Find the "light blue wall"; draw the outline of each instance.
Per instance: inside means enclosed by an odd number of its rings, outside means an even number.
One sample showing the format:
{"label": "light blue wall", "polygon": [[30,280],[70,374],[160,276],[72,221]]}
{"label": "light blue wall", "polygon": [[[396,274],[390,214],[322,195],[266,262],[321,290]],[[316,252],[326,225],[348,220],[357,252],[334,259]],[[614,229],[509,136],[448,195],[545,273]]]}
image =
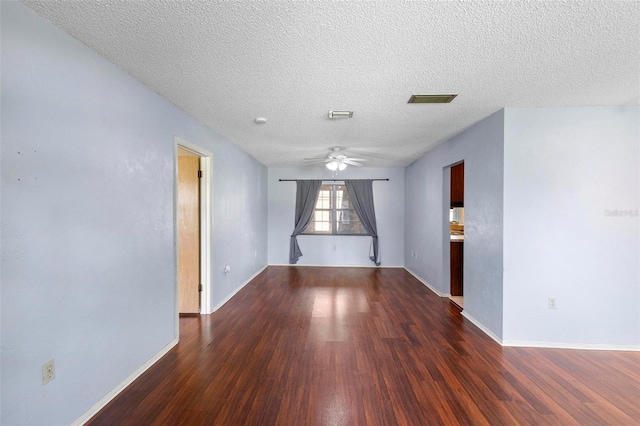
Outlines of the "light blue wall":
{"label": "light blue wall", "polygon": [[[503,136],[504,116],[503,111],[499,111],[424,155],[406,169],[406,205],[405,266],[442,294],[449,294],[449,251],[448,210],[449,194],[442,189],[448,188],[448,167],[452,164],[465,160],[465,230],[464,253],[464,301],[466,314],[478,321],[499,338],[502,334],[502,315],[503,179]],[[411,255],[416,252],[417,258]]]}
{"label": "light blue wall", "polygon": [[[465,160],[465,313],[478,321],[507,345],[544,345],[571,346],[598,345],[637,346],[640,342],[640,223],[638,215],[640,192],[640,107],[596,107],[507,109],[491,116],[431,151],[407,168],[405,254],[406,266],[442,294],[448,294],[448,237],[446,228],[448,165]],[[548,297],[557,298],[557,309],[549,310]]]}
{"label": "light blue wall", "polygon": [[[250,156],[207,128],[208,135],[199,144],[212,150],[214,156],[213,211],[212,248],[213,256],[212,271],[213,289],[211,306],[215,307],[225,300],[258,271],[267,265],[267,169]],[[231,272],[225,276],[223,272],[225,265],[231,265]]]}
{"label": "light blue wall", "polygon": [[[404,186],[405,182],[404,169],[396,168],[365,168],[349,167],[338,174],[337,179],[362,179],[387,178],[391,180],[374,182],[373,187],[382,266],[402,267],[404,263]],[[268,181],[269,191],[268,207],[269,211],[268,228],[268,258],[269,264],[288,264],[290,236],[294,225],[296,186],[295,182],[279,182],[279,179],[333,179],[330,171],[321,165],[316,167],[294,168],[270,168]],[[303,254],[297,265],[352,266],[375,266],[368,258],[372,238],[360,236],[299,236],[298,241]]]}
{"label": "light blue wall", "polygon": [[[640,345],[640,219],[638,215],[640,192],[640,107],[598,107],[505,109],[504,263],[504,343],[542,342],[578,344]],[[549,310],[548,297],[557,298],[557,309]],[[621,215],[606,214],[617,210]]]}
{"label": "light blue wall", "polygon": [[[214,185],[213,238],[213,305],[226,298],[266,263],[267,170],[262,165],[103,58],[58,29],[20,3],[2,2],[2,79],[1,294],[2,424],[70,424],[175,338],[175,324],[174,157],[174,135],[213,152]],[[41,365],[55,357],[57,378],[43,387]],[[232,273],[225,278],[221,272],[224,264],[232,264]]]}

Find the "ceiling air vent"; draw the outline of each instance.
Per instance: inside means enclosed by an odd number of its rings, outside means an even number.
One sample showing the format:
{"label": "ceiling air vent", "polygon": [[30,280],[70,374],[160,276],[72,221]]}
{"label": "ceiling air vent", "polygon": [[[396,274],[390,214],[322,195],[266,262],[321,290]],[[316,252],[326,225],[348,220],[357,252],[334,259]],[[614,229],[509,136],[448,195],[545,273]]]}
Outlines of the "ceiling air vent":
{"label": "ceiling air vent", "polygon": [[421,104],[428,103],[426,104],[439,103],[450,103],[458,94],[439,94],[435,95],[412,95],[408,102],[409,103],[417,103]]}
{"label": "ceiling air vent", "polygon": [[353,116],[353,111],[337,111],[333,110],[328,112],[328,118],[332,119],[341,118],[352,118]]}

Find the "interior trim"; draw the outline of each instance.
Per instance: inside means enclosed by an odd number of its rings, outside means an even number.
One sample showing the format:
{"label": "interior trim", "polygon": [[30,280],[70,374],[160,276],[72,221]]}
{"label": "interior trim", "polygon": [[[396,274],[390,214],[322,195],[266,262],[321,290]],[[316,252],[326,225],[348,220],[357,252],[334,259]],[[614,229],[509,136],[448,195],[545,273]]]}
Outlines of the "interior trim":
{"label": "interior trim", "polygon": [[107,394],[72,423],[73,426],[85,424],[88,421],[117,396],[134,381],[178,344],[178,338],[174,338],[172,341],[136,370]]}

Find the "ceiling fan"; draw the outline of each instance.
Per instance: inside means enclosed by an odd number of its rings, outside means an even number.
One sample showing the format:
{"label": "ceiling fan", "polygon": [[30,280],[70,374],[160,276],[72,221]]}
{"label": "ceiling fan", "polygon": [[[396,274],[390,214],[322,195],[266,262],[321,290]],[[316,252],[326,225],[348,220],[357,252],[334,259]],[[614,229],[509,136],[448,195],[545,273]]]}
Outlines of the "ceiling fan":
{"label": "ceiling fan", "polygon": [[338,170],[342,171],[349,165],[359,167],[363,165],[359,163],[368,161],[367,159],[350,157],[341,147],[332,147],[326,157],[305,158],[304,161],[306,161],[308,165],[321,163],[325,163],[325,165],[329,170],[334,171]]}

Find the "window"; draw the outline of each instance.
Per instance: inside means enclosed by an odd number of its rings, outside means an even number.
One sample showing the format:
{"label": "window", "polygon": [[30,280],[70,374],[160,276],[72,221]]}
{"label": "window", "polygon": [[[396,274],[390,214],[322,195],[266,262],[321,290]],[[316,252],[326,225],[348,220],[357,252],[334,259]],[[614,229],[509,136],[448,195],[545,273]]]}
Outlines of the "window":
{"label": "window", "polygon": [[345,184],[330,184],[321,186],[316,204],[311,221],[303,233],[307,235],[368,235],[349,199]]}

